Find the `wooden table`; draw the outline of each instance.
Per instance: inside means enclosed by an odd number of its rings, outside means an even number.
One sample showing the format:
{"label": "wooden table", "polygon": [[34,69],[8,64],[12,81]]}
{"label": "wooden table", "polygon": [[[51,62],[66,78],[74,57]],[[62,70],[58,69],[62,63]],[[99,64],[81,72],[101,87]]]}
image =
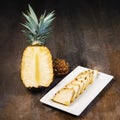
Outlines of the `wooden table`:
{"label": "wooden table", "polygon": [[120,4],[119,0],[103,0],[91,0],[89,3],[88,0],[78,0],[74,1],[66,0],[45,0],[31,1],[30,3],[38,15],[44,12],[44,10],[50,11],[54,9],[56,10],[56,20],[54,23],[54,31],[51,35],[47,42],[47,46],[51,51],[54,58],[56,57],[65,59],[69,62],[72,71],[78,65],[87,67],[101,71],[114,76],[114,80],[107,86],[87,108],[78,118],[69,114],[45,105],[39,102],[40,98],[46,94],[53,86],[59,82],[63,78],[55,78],[53,84],[48,88],[44,90],[37,90],[36,92],[32,92],[26,89],[22,83],[20,79],[20,65],[22,53],[24,49],[28,44],[27,39],[21,32],[22,27],[21,27],[20,23],[24,21],[24,19],[21,13],[22,11],[26,11],[27,5],[27,1],[23,0],[4,0],[0,5],[1,10],[0,11],[0,120],[45,120],[49,119],[54,120],[120,120]]}

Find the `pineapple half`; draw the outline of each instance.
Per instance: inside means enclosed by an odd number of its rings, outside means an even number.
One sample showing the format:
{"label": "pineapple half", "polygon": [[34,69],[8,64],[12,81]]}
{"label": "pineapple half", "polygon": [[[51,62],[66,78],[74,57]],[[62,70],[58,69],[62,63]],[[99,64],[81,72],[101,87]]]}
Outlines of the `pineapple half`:
{"label": "pineapple half", "polygon": [[23,13],[23,15],[26,19],[26,20],[25,24],[22,24],[25,28],[26,29],[21,31],[28,37],[30,44],[30,45],[26,47],[23,53],[22,59],[21,62],[21,78],[25,87],[30,88],[37,88],[42,86],[44,87],[48,87],[51,83],[53,80],[53,72],[52,57],[51,53],[48,48],[44,46],[45,42],[45,39],[49,37],[48,36],[52,29],[51,24],[53,22],[54,18],[54,11],[46,15],[46,11],[42,16],[41,14],[39,21],[37,18],[35,13],[30,5],[28,5],[29,10],[27,14]]}

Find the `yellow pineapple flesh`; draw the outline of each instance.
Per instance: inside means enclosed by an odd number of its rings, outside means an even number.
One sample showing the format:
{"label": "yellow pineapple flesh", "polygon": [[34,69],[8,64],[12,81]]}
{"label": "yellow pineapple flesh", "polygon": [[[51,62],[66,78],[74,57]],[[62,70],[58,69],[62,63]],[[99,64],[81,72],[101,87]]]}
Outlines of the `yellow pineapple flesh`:
{"label": "yellow pineapple flesh", "polygon": [[29,46],[24,50],[21,64],[21,79],[22,79],[25,86],[28,87],[33,87],[37,88],[41,86],[44,86],[45,87],[49,86],[53,79],[53,72],[52,61],[52,57],[50,52],[47,47],[43,46]]}

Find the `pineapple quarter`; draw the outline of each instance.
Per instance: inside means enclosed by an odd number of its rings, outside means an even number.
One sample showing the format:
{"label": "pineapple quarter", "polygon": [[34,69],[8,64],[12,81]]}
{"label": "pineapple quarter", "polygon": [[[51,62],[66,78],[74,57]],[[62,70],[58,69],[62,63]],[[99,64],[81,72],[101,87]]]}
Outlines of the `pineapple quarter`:
{"label": "pineapple quarter", "polygon": [[25,24],[21,24],[25,27],[25,30],[21,31],[27,36],[29,41],[31,45],[27,46],[24,51],[22,56],[21,65],[21,78],[23,82],[24,85],[29,88],[33,87],[36,88],[43,86],[44,87],[48,87],[51,83],[53,80],[53,65],[51,52],[49,50],[44,44],[45,44],[45,41],[52,29],[51,28],[51,24],[54,19],[54,12],[52,12],[46,15],[46,11],[43,15],[41,15],[39,20],[38,20],[36,15],[30,5],[28,5],[29,9],[28,14],[23,13],[23,15],[26,19],[26,20]]}

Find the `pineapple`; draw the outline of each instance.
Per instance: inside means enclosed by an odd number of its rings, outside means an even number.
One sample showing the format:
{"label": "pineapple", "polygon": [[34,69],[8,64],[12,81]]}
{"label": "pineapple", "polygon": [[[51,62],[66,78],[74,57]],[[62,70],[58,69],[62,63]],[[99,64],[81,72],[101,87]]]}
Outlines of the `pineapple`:
{"label": "pineapple", "polygon": [[26,20],[25,24],[22,24],[25,28],[26,29],[21,31],[27,36],[30,43],[30,45],[26,47],[23,53],[21,63],[21,80],[22,80],[25,87],[30,88],[47,87],[50,85],[53,80],[53,70],[52,57],[51,53],[47,47],[45,46],[44,46],[46,38],[48,38],[48,36],[52,29],[52,27],[51,25],[54,19],[54,11],[46,15],[46,12],[44,12],[44,14],[40,16],[40,19],[38,20],[35,13],[30,5],[28,5],[29,10],[27,14],[23,13],[23,17],[24,16]]}
{"label": "pineapple", "polygon": [[69,72],[69,68],[70,70],[69,64],[66,60],[57,58],[53,60],[53,65],[54,75],[57,76],[63,76],[68,74]]}

